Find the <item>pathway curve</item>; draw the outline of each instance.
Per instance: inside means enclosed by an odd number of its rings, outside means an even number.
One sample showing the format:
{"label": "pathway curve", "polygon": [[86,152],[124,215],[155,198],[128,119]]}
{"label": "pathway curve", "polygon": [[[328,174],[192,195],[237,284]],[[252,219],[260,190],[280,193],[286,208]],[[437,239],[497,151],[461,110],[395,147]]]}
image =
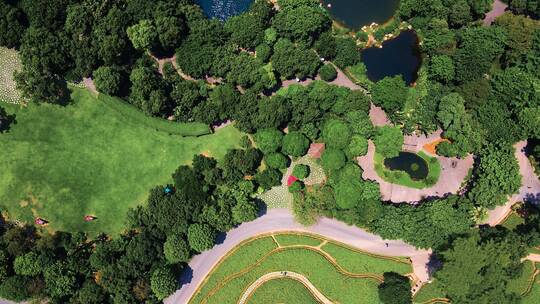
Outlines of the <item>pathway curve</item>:
{"label": "pathway curve", "polygon": [[[337,72],[337,78],[332,81],[326,83],[330,84],[345,87],[351,90],[360,90],[367,94],[369,93],[365,89],[360,86],[355,84],[343,71],[332,63],[331,62],[326,64],[332,64],[335,68]],[[298,84],[303,86],[307,86],[316,80],[322,80],[318,74],[314,79],[312,78],[307,78],[303,80],[299,81],[294,80],[294,79],[282,81],[282,88],[286,88],[291,85]]]}
{"label": "pathway curve", "polygon": [[305,227],[295,221],[294,216],[289,209],[270,209],[266,214],[251,222],[244,223],[228,232],[223,242],[204,252],[192,258],[189,264],[191,271],[185,271],[182,279],[184,283],[179,290],[165,300],[164,304],[186,304],[206,277],[224,255],[243,241],[261,234],[284,231],[306,232],[316,234],[326,238],[332,239],[361,250],[375,254],[389,256],[408,257],[412,260],[413,271],[420,284],[429,280],[428,264],[431,252],[430,250],[420,250],[401,241],[391,240],[383,240],[380,236],[369,233],[357,227],[351,226],[336,220],[322,217],[314,226]]}
{"label": "pathway curve", "polygon": [[238,302],[238,304],[245,304],[252,294],[261,286],[265,283],[272,280],[279,279],[292,279],[298,281],[304,285],[318,301],[324,304],[335,304],[325,296],[304,276],[298,273],[287,271],[281,271],[279,272],[273,272],[266,274],[258,279],[249,286],[244,293]]}
{"label": "pathway curve", "polygon": [[[388,182],[382,179],[376,171],[374,162],[375,146],[370,139],[368,142],[368,151],[366,155],[357,158],[358,163],[363,170],[362,178],[365,180],[371,180],[379,183],[382,200],[397,203],[415,203],[430,197],[442,197],[448,194],[455,194],[459,192],[462,184],[474,162],[472,154],[463,159],[442,157],[443,156],[435,156],[438,160],[441,166],[441,174],[436,184],[429,188],[417,189],[399,185]],[[425,137],[424,138],[418,137],[415,139],[406,140],[404,144],[403,150],[407,151],[418,152],[422,149],[425,141],[432,140],[431,136]]]}
{"label": "pathway curve", "polygon": [[494,22],[496,18],[504,14],[508,5],[500,0],[495,0],[493,3],[492,10],[487,13],[483,21],[484,26],[489,26]]}
{"label": "pathway curve", "polygon": [[506,204],[498,207],[488,212],[488,218],[485,223],[494,226],[502,222],[512,210],[512,206],[517,202],[532,201],[536,202],[540,201],[540,181],[534,170],[534,168],[530,162],[524,150],[527,144],[527,141],[520,141],[514,145],[515,151],[515,157],[517,158],[522,179],[522,185],[520,188],[518,193],[510,197],[510,198]]}

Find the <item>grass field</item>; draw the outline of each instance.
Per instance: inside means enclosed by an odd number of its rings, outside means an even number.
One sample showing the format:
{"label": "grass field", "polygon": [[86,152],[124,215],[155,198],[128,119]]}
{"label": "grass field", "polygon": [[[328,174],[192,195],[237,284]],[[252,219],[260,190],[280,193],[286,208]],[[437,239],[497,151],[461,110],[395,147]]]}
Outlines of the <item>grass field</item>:
{"label": "grass field", "polygon": [[281,303],[291,303],[314,304],[319,303],[312,295],[308,289],[301,283],[291,279],[275,279],[277,280],[272,280],[265,283],[255,291],[247,302],[249,304],[258,304]]}
{"label": "grass field", "polygon": [[[347,248],[343,245],[309,235],[285,234],[276,234],[275,239],[271,236],[265,236],[247,241],[229,253],[208,276],[189,303],[236,303],[249,285],[265,274],[277,271],[291,271],[303,275],[322,293],[331,300],[337,303],[358,303],[358,299],[362,299],[362,303],[379,303],[377,292],[377,287],[382,278],[383,272],[392,271],[404,274],[412,272],[412,268],[409,262],[404,259],[383,258]],[[271,303],[316,303],[312,297],[311,301],[305,301],[307,290],[299,283],[289,280],[268,281],[255,291],[249,303],[270,303],[264,300],[269,299],[279,288],[292,296],[285,301],[280,301],[273,297]]]}
{"label": "grass field", "polygon": [[[114,98],[106,96],[94,97],[87,90],[73,88],[73,103],[65,107],[32,104],[25,108],[6,104],[7,111],[15,113],[17,122],[8,133],[0,135],[0,199],[2,210],[7,210],[11,219],[30,221],[39,216],[48,220],[50,229],[57,230],[118,233],[123,228],[126,210],[144,202],[149,189],[156,185],[171,182],[171,174],[180,164],[188,164],[195,154],[204,153],[219,159],[231,148],[238,146],[242,133],[232,127],[225,128],[214,134],[197,137],[183,137],[179,134],[196,135],[209,133],[208,127],[200,124],[175,124],[155,118],[147,117],[136,109]],[[95,215],[99,220],[87,224],[82,218],[88,214]]]}
{"label": "grass field", "polygon": [[445,293],[441,285],[437,279],[433,279],[432,283],[427,284],[422,287],[413,298],[413,303],[425,303],[433,299],[441,298],[445,298]]}
{"label": "grass field", "polygon": [[[376,152],[374,156],[374,166],[377,173],[381,178],[390,183],[401,185],[412,188],[421,189],[433,186],[439,179],[441,172],[441,167],[439,161],[435,158],[432,157],[421,151],[416,154],[424,159],[428,165],[428,176],[422,180],[413,180],[406,172],[394,170],[396,171],[387,169],[384,164],[384,157]],[[400,176],[395,176],[397,172]]]}

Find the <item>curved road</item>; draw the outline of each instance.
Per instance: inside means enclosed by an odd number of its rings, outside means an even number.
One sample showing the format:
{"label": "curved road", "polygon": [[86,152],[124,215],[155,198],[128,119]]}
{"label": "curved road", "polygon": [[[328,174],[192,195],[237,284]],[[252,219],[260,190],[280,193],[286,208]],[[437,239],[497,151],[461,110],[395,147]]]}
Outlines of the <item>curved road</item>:
{"label": "curved road", "polygon": [[281,279],[285,278],[295,280],[301,282],[310,292],[318,301],[324,304],[333,304],[333,302],[331,301],[323,294],[304,276],[295,272],[285,271],[280,272],[272,272],[265,275],[261,277],[251,284],[244,293],[238,302],[238,304],[245,304],[251,295],[262,285],[270,280]]}
{"label": "curved road", "polygon": [[266,214],[251,222],[245,223],[228,232],[224,241],[220,244],[192,258],[189,265],[192,271],[189,278],[182,278],[182,282],[189,281],[172,295],[164,300],[164,304],[186,304],[206,277],[223,256],[241,242],[245,240],[261,234],[282,231],[292,231],[314,233],[322,236],[374,254],[390,256],[411,257],[414,273],[420,282],[426,282],[429,278],[427,265],[431,251],[418,249],[401,241],[384,240],[378,236],[356,227],[347,225],[337,220],[322,218],[313,226],[305,227],[296,222],[290,210],[286,209],[270,209]]}

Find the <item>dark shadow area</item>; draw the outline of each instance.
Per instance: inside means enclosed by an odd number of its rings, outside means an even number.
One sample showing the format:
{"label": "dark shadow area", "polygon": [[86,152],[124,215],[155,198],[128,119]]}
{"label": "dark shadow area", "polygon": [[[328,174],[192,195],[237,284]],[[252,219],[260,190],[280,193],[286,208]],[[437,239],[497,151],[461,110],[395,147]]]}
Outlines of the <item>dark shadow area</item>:
{"label": "dark shadow area", "polygon": [[218,245],[223,244],[224,240],[225,241],[227,234],[226,232],[219,232],[216,237],[215,241],[215,245]]}
{"label": "dark shadow area", "polygon": [[178,279],[178,283],[180,287],[181,286],[188,283],[192,283],[191,282],[193,278],[193,270],[188,264],[183,270],[180,275]]}
{"label": "dark shadow area", "polygon": [[522,202],[536,205],[540,205],[540,193],[526,193]]}
{"label": "dark shadow area", "polygon": [[12,125],[17,123],[15,114],[9,115],[6,113],[4,109],[0,107],[0,133],[4,133],[9,131]]}
{"label": "dark shadow area", "polygon": [[428,264],[426,265],[428,272],[430,279],[436,271],[442,268],[442,263],[438,257],[434,254],[431,254],[430,257]]}

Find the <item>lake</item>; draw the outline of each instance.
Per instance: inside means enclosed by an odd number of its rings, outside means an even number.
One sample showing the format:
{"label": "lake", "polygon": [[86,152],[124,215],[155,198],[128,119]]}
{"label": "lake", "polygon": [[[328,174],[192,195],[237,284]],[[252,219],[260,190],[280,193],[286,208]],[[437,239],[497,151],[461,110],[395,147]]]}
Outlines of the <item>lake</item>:
{"label": "lake", "polygon": [[242,13],[246,11],[250,6],[253,0],[195,0],[196,3],[199,4],[205,13],[209,18],[216,18],[223,21],[231,17]]}
{"label": "lake", "polygon": [[420,49],[418,43],[418,37],[414,31],[404,31],[397,37],[393,39],[385,41],[382,48],[373,47],[365,49],[361,52],[361,56],[362,62],[366,65],[368,78],[375,82],[382,79],[387,76],[401,75],[408,85],[416,81],[418,70],[421,64],[421,58]]}
{"label": "lake", "polygon": [[384,160],[384,164],[388,169],[393,170],[398,170],[406,172],[413,180],[421,180],[425,179],[428,175],[429,171],[428,165],[426,161],[415,153],[405,152],[400,152],[399,156],[392,158],[388,158]]}
{"label": "lake", "polygon": [[[333,18],[347,27],[354,30],[359,30],[363,25],[368,25],[374,22],[381,24],[387,21],[393,16],[399,5],[399,0],[324,0],[322,2],[324,7],[329,11]],[[331,7],[326,6],[331,3]]]}

